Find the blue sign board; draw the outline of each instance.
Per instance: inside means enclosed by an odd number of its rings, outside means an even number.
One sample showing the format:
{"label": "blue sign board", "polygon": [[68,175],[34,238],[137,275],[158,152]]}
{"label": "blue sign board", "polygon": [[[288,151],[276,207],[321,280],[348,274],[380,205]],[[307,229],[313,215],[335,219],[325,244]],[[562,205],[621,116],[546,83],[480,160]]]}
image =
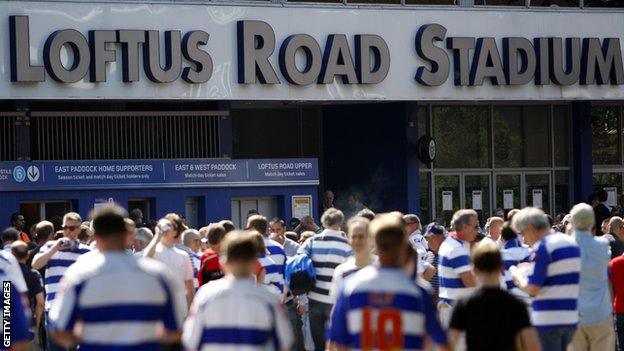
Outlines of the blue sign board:
{"label": "blue sign board", "polygon": [[180,160],[122,160],[100,161],[66,161],[0,162],[0,191],[48,190],[71,189],[111,189],[134,188],[258,186],[291,185],[318,185],[318,159],[182,159]]}

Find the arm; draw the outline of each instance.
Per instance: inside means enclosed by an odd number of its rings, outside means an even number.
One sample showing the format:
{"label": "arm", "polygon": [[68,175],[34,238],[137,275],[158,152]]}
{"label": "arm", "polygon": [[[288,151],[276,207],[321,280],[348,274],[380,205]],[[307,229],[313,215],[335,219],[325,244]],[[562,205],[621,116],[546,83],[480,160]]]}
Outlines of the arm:
{"label": "arm", "polygon": [[470,288],[472,287],[476,287],[476,281],[474,276],[472,272],[471,271],[467,271],[459,274],[460,278],[465,286]]}
{"label": "arm", "polygon": [[522,350],[529,351],[541,351],[541,345],[539,341],[537,333],[535,329],[531,327],[528,327],[521,330],[518,334],[519,340],[522,346]]}
{"label": "arm", "polygon": [[152,240],[144,250],[144,252],[143,257],[154,258],[156,246],[160,241],[162,236],[162,234],[157,225],[155,229],[155,234]]}
{"label": "arm", "polygon": [[460,336],[461,336],[461,332],[458,330],[450,328],[448,332],[448,338],[451,350],[455,350],[457,344]]}
{"label": "arm", "polygon": [[187,306],[190,306],[193,300],[195,292],[193,281],[194,280],[186,280],[185,282],[186,292]]}
{"label": "arm", "polygon": [[54,254],[59,251],[60,243],[60,241],[57,241],[56,244],[46,251],[42,253],[41,252],[35,255],[32,262],[32,268],[38,270],[39,270],[46,266],[49,261]]}
{"label": "arm", "polygon": [[59,344],[67,348],[69,348],[79,344],[79,339],[72,333],[74,332],[65,331],[61,331],[53,330],[55,331],[51,331],[51,337]]}
{"label": "arm", "polygon": [[34,316],[37,329],[39,329],[44,309],[45,303],[45,298],[43,292],[39,292],[41,293],[36,294],[35,298],[36,298],[35,314]]}
{"label": "arm", "polygon": [[436,272],[436,268],[435,268],[430,264],[427,262],[426,268],[424,272],[422,274],[422,278],[427,281],[431,281]]}

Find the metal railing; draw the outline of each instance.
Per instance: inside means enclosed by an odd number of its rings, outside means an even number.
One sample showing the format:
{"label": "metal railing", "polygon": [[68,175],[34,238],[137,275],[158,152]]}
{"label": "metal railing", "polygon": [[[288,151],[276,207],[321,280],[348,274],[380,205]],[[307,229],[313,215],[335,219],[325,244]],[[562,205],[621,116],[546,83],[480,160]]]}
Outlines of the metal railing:
{"label": "metal railing", "polygon": [[16,126],[17,118],[23,115],[19,113],[7,112],[0,112],[0,161],[13,161],[17,160],[16,151]]}

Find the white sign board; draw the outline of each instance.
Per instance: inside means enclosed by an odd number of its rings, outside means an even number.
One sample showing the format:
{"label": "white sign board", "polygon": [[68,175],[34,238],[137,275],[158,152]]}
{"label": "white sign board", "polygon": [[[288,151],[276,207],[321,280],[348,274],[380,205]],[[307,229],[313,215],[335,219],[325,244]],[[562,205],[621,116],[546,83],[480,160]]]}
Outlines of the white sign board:
{"label": "white sign board", "polygon": [[300,219],[306,216],[312,216],[312,196],[308,195],[300,195],[296,196],[292,196],[292,217]]}
{"label": "white sign board", "polygon": [[543,193],[542,189],[533,189],[532,192],[532,206],[538,208],[542,208],[543,206]]}
{"label": "white sign board", "polygon": [[511,189],[507,189],[503,190],[503,208],[506,209],[513,209],[514,207],[514,191]]}
{"label": "white sign board", "polygon": [[483,209],[482,196],[482,191],[480,190],[473,190],[472,193],[472,209],[477,210],[481,210]]}
{"label": "white sign board", "polygon": [[451,191],[442,191],[442,210],[445,211],[453,211],[453,192]]}
{"label": "white sign board", "polygon": [[[0,99],[125,99],[282,100],[312,101],[369,100],[419,101],[424,100],[482,100],[624,100],[624,85],[597,84],[579,85],[578,81],[568,85],[551,84],[537,85],[530,79],[519,85],[493,85],[490,78],[463,86],[455,85],[453,51],[446,49],[446,39],[457,37],[494,40],[495,48],[503,61],[503,38],[525,38],[531,42],[535,38],[624,38],[622,13],[618,11],[559,11],[553,8],[537,11],[533,9],[453,8],[399,7],[395,8],[328,6],[272,6],[255,3],[247,6],[212,2],[185,2],[177,3],[110,1],[0,1],[0,87]],[[314,56],[317,61],[326,53],[329,34],[344,39],[352,60],[356,60],[355,35],[373,35],[383,39],[387,46],[389,69],[379,82],[344,84],[339,77],[319,83],[317,78],[300,85],[290,83],[292,76],[280,67],[280,50],[289,37],[296,34],[306,34],[314,39],[318,54]],[[11,82],[11,65],[9,15],[14,16],[28,16],[27,38],[18,43],[29,43],[29,47],[16,53],[22,57],[29,54],[30,61],[19,59],[25,66],[44,67],[45,42],[55,31],[68,29],[77,31],[84,39],[82,48],[88,51],[89,30],[114,31],[106,50],[113,53],[111,62],[99,61],[106,73],[102,80],[92,82],[88,74],[79,76],[77,82],[67,79],[60,84],[46,71],[44,80],[25,84]],[[116,30],[156,31],[158,37],[149,40],[164,42],[165,31],[178,31],[183,35],[198,30],[209,34],[209,40],[199,48],[209,54],[212,64],[211,76],[206,82],[188,83],[177,73],[159,83],[150,81],[143,65],[133,64],[139,70],[123,82],[121,45],[113,35]],[[237,23],[244,20],[266,22],[276,41],[268,59],[274,77],[273,84],[241,83],[238,68]],[[437,24],[446,29],[440,41],[428,42],[446,54],[450,69],[438,86],[428,86],[418,82],[414,77],[419,68],[429,71],[432,65],[415,50],[416,33],[426,24]],[[59,54],[66,67],[71,61],[71,51],[60,49]],[[300,52],[292,58],[301,68],[306,66],[305,55]],[[181,68],[195,68],[194,64],[185,57],[181,59]],[[464,69],[468,70],[468,62],[477,61],[471,48]],[[86,67],[89,54],[85,53],[83,63]],[[145,44],[138,44],[140,53]],[[162,43],[159,51],[166,51]]]}
{"label": "white sign board", "polygon": [[607,206],[611,207],[615,207],[617,204],[617,188],[615,187],[606,187],[603,189],[607,192],[608,196],[606,203]]}

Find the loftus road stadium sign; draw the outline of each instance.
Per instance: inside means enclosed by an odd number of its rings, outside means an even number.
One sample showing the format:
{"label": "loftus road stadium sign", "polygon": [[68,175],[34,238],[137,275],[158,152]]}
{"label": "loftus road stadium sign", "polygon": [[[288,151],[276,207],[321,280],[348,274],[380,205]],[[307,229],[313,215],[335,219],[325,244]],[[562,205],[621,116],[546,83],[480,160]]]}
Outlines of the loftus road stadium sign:
{"label": "loftus road stadium sign", "polygon": [[[452,73],[454,84],[460,86],[480,86],[487,78],[493,85],[552,84],[563,85],[624,84],[624,74],[620,38],[575,38],[545,37],[529,39],[521,37],[503,37],[501,48],[494,37],[446,37],[447,29],[439,24],[425,24],[417,30],[414,49],[420,58],[428,62],[429,66],[418,66],[414,80],[425,86],[438,86],[444,84]],[[188,83],[206,83],[213,75],[213,60],[207,46],[211,34],[201,30],[192,30],[183,34],[178,30],[168,30],[161,33],[157,30],[89,30],[86,35],[74,29],[61,29],[53,32],[46,38],[42,58],[44,65],[37,66],[30,63],[29,26],[28,16],[10,16],[11,82],[43,82],[47,75],[59,83],[74,83],[87,78],[90,83],[106,83],[107,64],[116,61],[116,48],[110,48],[109,43],[120,44],[123,83],[139,81],[139,70],[141,66],[146,77],[154,83],[171,83],[179,78]],[[271,24],[256,20],[237,21],[237,83],[242,84],[282,84],[270,60],[272,55],[278,55],[279,70],[285,82],[296,85],[331,84],[337,77],[345,84],[378,84],[387,77],[391,63],[390,48],[382,36],[367,34],[354,34],[352,53],[346,34],[328,34],[324,49],[315,38],[307,34],[289,34],[277,49],[276,36]],[[70,66],[62,63],[61,50],[65,47],[71,48]],[[304,54],[302,67],[297,67],[297,52]],[[160,48],[164,40],[164,51]]]}
{"label": "loftus road stadium sign", "polygon": [[560,11],[552,8],[545,11],[480,9],[405,9],[333,7],[247,6],[240,5],[116,2],[10,1],[0,0],[0,13],[4,15],[5,30],[0,30],[0,99],[182,99],[330,101],[339,100],[561,100],[624,99],[624,73],[622,53],[624,13],[613,11]]}

